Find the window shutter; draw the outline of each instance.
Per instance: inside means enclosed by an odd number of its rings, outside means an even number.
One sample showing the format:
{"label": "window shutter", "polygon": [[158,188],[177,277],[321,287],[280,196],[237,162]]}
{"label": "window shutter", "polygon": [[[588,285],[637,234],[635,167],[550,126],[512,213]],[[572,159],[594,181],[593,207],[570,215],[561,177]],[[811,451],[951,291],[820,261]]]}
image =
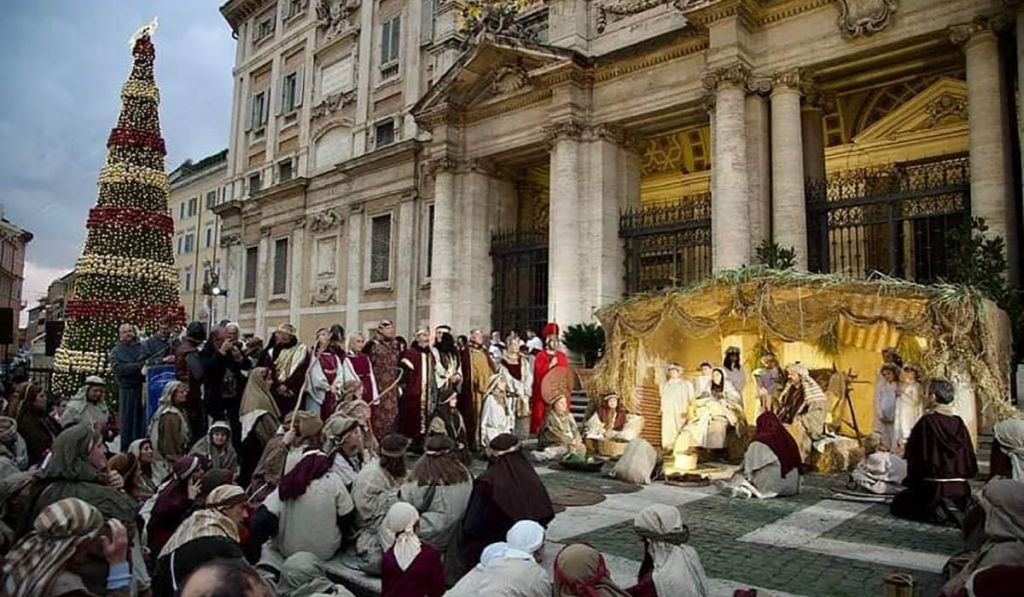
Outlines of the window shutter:
{"label": "window shutter", "polygon": [[245,131],[250,131],[253,126],[253,94],[250,93],[248,97],[246,102],[245,115]]}
{"label": "window shutter", "polygon": [[270,90],[262,92],[262,100],[260,104],[260,126],[265,126],[267,123],[269,115]]}
{"label": "window shutter", "polygon": [[305,66],[300,66],[296,73],[294,107],[298,108],[302,105],[304,85],[305,70]]}
{"label": "window shutter", "polygon": [[433,38],[434,18],[434,0],[423,0],[421,10],[421,23],[420,40],[421,44],[426,44],[431,42]]}
{"label": "window shutter", "polygon": [[380,46],[380,60],[381,64],[387,63],[389,54],[388,51],[388,46],[390,39],[390,21],[389,21],[382,24]]}
{"label": "window shutter", "polygon": [[283,112],[286,94],[286,90],[285,85],[286,78],[281,76],[278,80],[279,96],[279,101],[276,106],[275,113],[276,115],[280,116]]}
{"label": "window shutter", "polygon": [[391,60],[398,60],[401,46],[400,40],[401,32],[401,17],[397,17],[392,21],[391,38]]}

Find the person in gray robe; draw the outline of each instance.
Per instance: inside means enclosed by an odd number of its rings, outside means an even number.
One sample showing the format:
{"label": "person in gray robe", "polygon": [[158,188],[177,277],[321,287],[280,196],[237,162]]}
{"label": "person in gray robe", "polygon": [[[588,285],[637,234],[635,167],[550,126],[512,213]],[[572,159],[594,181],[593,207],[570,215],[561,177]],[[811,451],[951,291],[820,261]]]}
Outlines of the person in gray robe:
{"label": "person in gray robe", "polygon": [[111,350],[109,354],[110,364],[119,385],[119,410],[121,423],[120,432],[121,451],[127,451],[131,443],[137,439],[146,437],[146,409],[143,396],[145,381],[143,369],[149,356],[145,348],[137,339],[135,328],[131,323],[122,323],[118,330],[119,342]]}
{"label": "person in gray robe", "polygon": [[384,550],[381,541],[380,527],[383,520],[391,506],[397,501],[400,488],[406,477],[405,457],[410,441],[406,436],[391,434],[382,439],[380,456],[372,460],[360,470],[353,485],[352,496],[356,511],[355,527],[356,531],[356,551],[363,559],[361,569],[368,574],[379,575]]}
{"label": "person in gray robe", "polygon": [[799,447],[775,414],[766,411],[758,417],[756,427],[756,437],[748,447],[744,457],[742,473],[735,476],[729,481],[720,485],[721,490],[735,497],[740,497],[765,499],[780,496],[796,495],[799,491],[801,461]]}
{"label": "person in gray robe", "polygon": [[472,476],[469,470],[453,456],[454,443],[446,436],[431,436],[426,441],[424,454],[415,465],[407,482],[402,485],[399,496],[401,500],[413,505],[420,514],[419,538],[435,547],[443,555],[446,580],[450,586],[463,574],[463,566],[457,539],[461,531],[461,524],[467,509],[472,489]]}

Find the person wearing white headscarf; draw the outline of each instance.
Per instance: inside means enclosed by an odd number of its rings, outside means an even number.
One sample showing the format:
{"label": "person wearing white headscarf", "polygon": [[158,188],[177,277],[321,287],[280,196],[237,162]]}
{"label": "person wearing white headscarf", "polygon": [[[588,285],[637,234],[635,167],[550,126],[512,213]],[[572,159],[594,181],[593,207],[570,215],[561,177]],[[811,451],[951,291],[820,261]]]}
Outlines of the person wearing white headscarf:
{"label": "person wearing white headscarf", "polygon": [[631,595],[654,595],[658,597],[706,597],[709,593],[709,583],[698,554],[694,548],[685,544],[689,537],[689,530],[683,523],[678,509],[664,504],[654,504],[641,511],[634,520],[635,531],[644,541],[645,553],[638,577],[638,585],[628,590]]}
{"label": "person wearing white headscarf", "polygon": [[512,403],[508,395],[508,385],[504,376],[500,373],[495,373],[490,379],[480,418],[480,432],[479,445],[484,446],[489,445],[490,441],[499,435],[513,432],[516,419]]}
{"label": "person wearing white headscarf", "polygon": [[[1024,419],[1018,419],[1014,418],[1001,421],[995,424],[992,429],[995,442],[993,449],[993,462],[991,468],[991,474],[1003,473],[1017,481],[1024,482]],[[998,467],[995,462],[997,449],[1004,460],[1009,459],[1009,466]],[[1009,468],[1005,471],[995,469],[998,468]]]}
{"label": "person wearing white headscarf", "polygon": [[481,594],[490,597],[549,597],[553,591],[550,576],[538,562],[542,557],[545,538],[544,528],[535,521],[523,520],[516,523],[507,533],[506,541],[491,544],[483,550],[479,563],[450,590],[446,593],[445,597],[474,597]]}
{"label": "person wearing white headscarf", "polygon": [[419,519],[419,514],[414,506],[404,502],[398,502],[393,504],[384,519],[381,531],[381,541],[386,550],[382,563],[382,588],[381,597],[441,597],[444,593],[445,581],[444,570],[440,552],[427,543],[423,543],[417,534]]}

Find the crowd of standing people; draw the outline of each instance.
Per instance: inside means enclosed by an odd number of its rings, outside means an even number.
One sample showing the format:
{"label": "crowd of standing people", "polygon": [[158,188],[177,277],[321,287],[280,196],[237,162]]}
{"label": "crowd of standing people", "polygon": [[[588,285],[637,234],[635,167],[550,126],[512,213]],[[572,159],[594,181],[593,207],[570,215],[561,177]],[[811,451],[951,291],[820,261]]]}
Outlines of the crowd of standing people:
{"label": "crowd of standing people", "polygon": [[[677,595],[676,588],[688,583],[696,595],[706,595],[706,578],[677,509],[657,506],[639,513],[636,527],[649,555],[629,593],[614,584],[600,553],[583,545],[568,546],[544,567],[545,530],[556,514],[551,499],[523,448],[523,441],[562,416],[567,395],[555,402],[539,400],[541,382],[549,372],[569,366],[553,323],[542,334],[484,335],[480,329],[456,339],[448,327],[417,331],[408,346],[389,321],[381,321],[372,338],[348,337],[340,326],[316,331],[311,348],[300,342],[293,326],[280,325],[267,343],[241,336],[238,326],[226,321],[210,329],[194,321],[179,338],[170,320],[161,320],[154,334],[140,341],[132,325],[122,324],[109,358],[119,397],[115,415],[107,402],[107,381],[89,376],[74,397],[54,401],[30,381],[19,385],[0,418],[0,556],[3,566],[3,595],[350,595],[332,569],[341,566],[380,580],[384,596],[497,595]],[[154,370],[170,369],[154,411],[146,404]],[[474,476],[468,468],[475,457],[487,460],[486,470]],[[683,561],[689,576],[667,573]]]}

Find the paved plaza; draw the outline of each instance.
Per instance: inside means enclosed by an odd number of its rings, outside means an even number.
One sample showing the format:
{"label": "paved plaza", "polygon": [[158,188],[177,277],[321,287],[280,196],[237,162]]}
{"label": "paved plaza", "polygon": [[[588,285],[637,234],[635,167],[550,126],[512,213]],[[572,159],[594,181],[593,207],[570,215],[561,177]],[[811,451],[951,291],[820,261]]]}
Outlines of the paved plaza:
{"label": "paved plaza", "polygon": [[[632,529],[633,517],[643,508],[656,502],[678,506],[691,534],[690,544],[696,548],[712,583],[713,595],[731,596],[734,588],[757,587],[760,595],[789,595],[850,597],[881,596],[884,575],[894,571],[908,571],[920,582],[922,596],[935,595],[943,583],[940,570],[948,557],[960,549],[958,530],[894,519],[885,505],[830,500],[831,488],[842,483],[839,476],[807,475],[800,496],[760,501],[721,497],[710,487],[684,488],[655,483],[633,493],[612,493],[595,505],[568,508],[557,515],[548,532],[549,546],[545,557],[549,562],[564,543],[585,542],[601,550],[616,581],[623,586],[633,585],[642,557],[642,546]],[[602,481],[598,476],[538,469],[553,494],[567,487],[593,491]]]}

